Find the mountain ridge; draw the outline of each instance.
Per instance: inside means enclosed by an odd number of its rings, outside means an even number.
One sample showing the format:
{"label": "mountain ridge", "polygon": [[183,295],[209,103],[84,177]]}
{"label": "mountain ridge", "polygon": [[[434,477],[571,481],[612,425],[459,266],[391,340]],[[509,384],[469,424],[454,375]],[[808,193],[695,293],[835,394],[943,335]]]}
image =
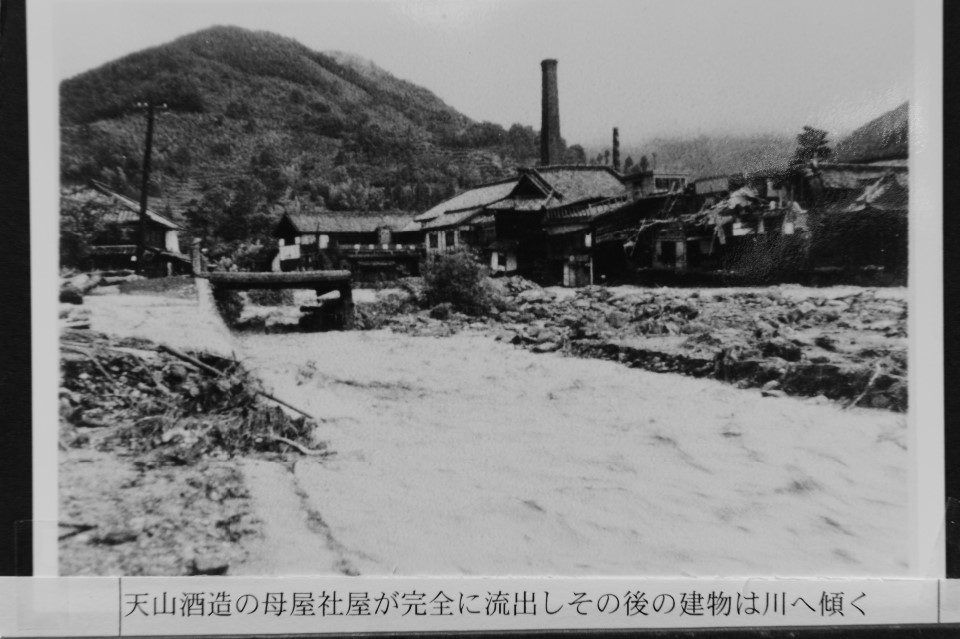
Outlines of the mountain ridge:
{"label": "mountain ridge", "polygon": [[533,163],[538,153],[537,132],[516,124],[509,131],[498,125],[474,122],[429,91],[352,54],[314,51],[292,39],[267,32],[219,26],[180,37],[165,44],[134,52],[61,82],[61,179],[66,184],[98,179],[121,193],[138,194],[146,126],[144,112],[135,106],[145,100],[164,105],[156,117],[150,186],[151,207],[187,222],[188,230],[202,236],[235,235],[228,226],[231,217],[257,221],[253,226],[238,224],[257,237],[263,237],[284,208],[306,206],[336,210],[423,210],[459,190],[511,173],[514,166]]}

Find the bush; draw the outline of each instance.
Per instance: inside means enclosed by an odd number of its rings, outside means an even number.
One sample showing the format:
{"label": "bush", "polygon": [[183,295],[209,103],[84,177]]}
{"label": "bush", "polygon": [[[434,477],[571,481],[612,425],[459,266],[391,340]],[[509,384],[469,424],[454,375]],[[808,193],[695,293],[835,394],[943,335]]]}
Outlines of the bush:
{"label": "bush", "polygon": [[491,308],[491,296],[485,284],[486,275],[484,267],[468,251],[458,251],[454,253],[431,256],[421,268],[424,282],[423,303],[428,307],[434,307],[440,304],[449,303],[453,309],[472,315],[481,315],[489,312]]}
{"label": "bush", "polygon": [[243,298],[238,291],[221,289],[214,287],[213,292],[214,301],[219,312],[229,327],[237,323],[243,310]]}

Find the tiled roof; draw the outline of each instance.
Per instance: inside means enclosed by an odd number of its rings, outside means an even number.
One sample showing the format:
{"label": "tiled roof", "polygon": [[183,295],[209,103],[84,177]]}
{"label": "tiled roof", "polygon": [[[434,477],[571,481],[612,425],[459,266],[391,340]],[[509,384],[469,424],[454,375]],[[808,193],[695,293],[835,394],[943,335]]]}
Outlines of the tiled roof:
{"label": "tiled roof", "polygon": [[[114,192],[101,183],[93,181],[88,188],[80,189],[63,195],[62,197],[71,200],[84,203],[95,202],[108,208],[102,218],[103,222],[125,224],[139,222],[140,204],[132,199]],[[146,212],[148,219],[157,224],[171,230],[179,230],[180,226],[172,220],[153,211],[148,208]]]}
{"label": "tiled roof", "polygon": [[483,211],[483,207],[475,207],[473,208],[444,214],[423,223],[422,228],[424,231],[460,225],[470,221],[470,219],[479,214]]}
{"label": "tiled roof", "polygon": [[465,191],[436,205],[430,209],[416,216],[415,219],[420,222],[433,219],[447,212],[469,209],[484,206],[497,201],[509,195],[518,182],[518,178],[511,179],[479,186]]}
{"label": "tiled roof", "polygon": [[578,220],[591,220],[599,216],[631,204],[629,196],[622,196],[576,206],[569,206],[550,210],[545,217],[546,225],[557,224],[566,224]]}
{"label": "tiled roof", "polygon": [[549,195],[539,199],[526,197],[508,198],[490,208],[522,210],[537,210],[543,208],[549,209],[588,200],[605,199],[622,195],[626,192],[626,187],[621,177],[609,167],[601,166],[574,166],[547,166],[526,170],[528,174],[538,185],[543,184],[549,188]]}
{"label": "tiled roof", "polygon": [[562,194],[564,203],[569,203],[585,199],[600,197],[604,198],[613,197],[623,194],[625,190],[625,186],[619,175],[608,167],[599,167],[582,166],[578,167],[542,167],[537,170],[549,184],[557,191]]}
{"label": "tiled roof", "polygon": [[563,204],[556,193],[551,193],[550,195],[540,198],[521,197],[513,198],[508,198],[492,204],[487,208],[491,210],[537,211],[551,207],[556,204]]}
{"label": "tiled roof", "polygon": [[319,211],[292,213],[286,213],[285,217],[291,222],[298,233],[356,233],[373,232],[380,228],[388,228],[396,232],[404,232],[417,229],[414,225],[414,220],[409,214],[403,213],[354,211],[350,212],[335,212],[323,210]]}

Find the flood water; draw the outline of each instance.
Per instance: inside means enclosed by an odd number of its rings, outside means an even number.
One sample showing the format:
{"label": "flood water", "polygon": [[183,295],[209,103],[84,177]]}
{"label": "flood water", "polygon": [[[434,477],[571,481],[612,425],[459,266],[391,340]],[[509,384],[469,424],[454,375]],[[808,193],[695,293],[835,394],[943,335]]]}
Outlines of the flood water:
{"label": "flood water", "polygon": [[375,332],[235,336],[242,356],[276,394],[322,418],[322,435],[337,454],[330,460],[301,459],[294,468],[294,481],[310,510],[321,516],[341,565],[361,574],[436,575],[783,575],[810,576],[907,574],[909,527],[906,416],[877,410],[851,409],[794,398],[769,398],[717,382],[630,369],[616,363],[533,354],[469,331],[446,339]]}

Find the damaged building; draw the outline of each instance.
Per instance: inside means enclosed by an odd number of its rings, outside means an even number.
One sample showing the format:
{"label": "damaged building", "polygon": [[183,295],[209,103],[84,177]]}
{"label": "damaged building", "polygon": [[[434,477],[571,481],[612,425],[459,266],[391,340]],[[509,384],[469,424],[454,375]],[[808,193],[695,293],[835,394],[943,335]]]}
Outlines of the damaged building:
{"label": "damaged building", "polygon": [[[90,238],[90,246],[81,268],[88,270],[130,270],[138,268],[136,263],[141,224],[139,203],[133,199],[117,193],[98,181],[92,181],[83,186],[63,189],[61,193],[61,213],[74,205],[81,210],[94,212],[96,230]],[[150,277],[188,273],[192,270],[189,257],[181,253],[179,238],[181,226],[167,215],[162,215],[147,207],[143,227],[144,263],[139,270]]]}
{"label": "damaged building", "polygon": [[514,177],[470,189],[437,205],[417,217],[427,255],[468,248],[483,258],[494,273],[518,273],[542,283],[575,287],[613,281],[693,283],[849,279],[871,274],[880,282],[905,282],[907,253],[908,173],[903,131],[894,135],[854,132],[852,139],[880,141],[876,149],[854,148],[857,161],[814,162],[741,175],[711,175],[694,179],[686,172],[648,168],[626,175],[619,172],[619,131],[613,130],[614,166],[557,164],[562,156],[557,89],[557,61],[542,62],[543,95],[540,162],[536,167],[519,169]]}

